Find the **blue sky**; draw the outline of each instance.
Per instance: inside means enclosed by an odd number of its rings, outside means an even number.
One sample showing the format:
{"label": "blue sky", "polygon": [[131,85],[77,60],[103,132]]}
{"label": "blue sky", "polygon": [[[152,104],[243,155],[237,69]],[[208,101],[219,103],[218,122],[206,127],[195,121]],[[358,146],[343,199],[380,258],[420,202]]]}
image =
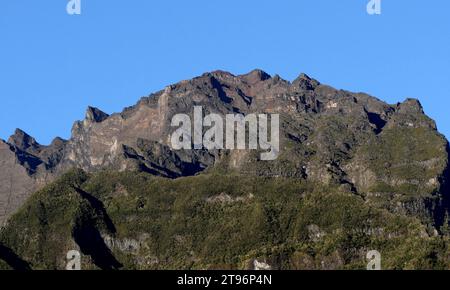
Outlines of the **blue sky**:
{"label": "blue sky", "polygon": [[279,0],[275,1],[255,0],[234,0],[220,1],[202,0],[168,0],[160,1],[138,0],[82,0],[82,15],[69,16],[66,12],[67,0],[1,0],[0,5],[0,138],[6,139],[18,126],[46,145],[57,135],[68,139],[73,122],[83,118],[86,107],[92,104],[111,114],[133,104],[141,97],[180,80],[192,78],[205,72],[220,69],[239,74],[258,68],[292,81],[303,71],[324,83],[347,90],[368,92],[390,103],[396,103],[408,97],[419,98],[427,113],[436,120],[440,131],[450,137],[449,107],[450,103],[450,0],[382,0],[382,15],[372,17],[366,13],[367,0]]}

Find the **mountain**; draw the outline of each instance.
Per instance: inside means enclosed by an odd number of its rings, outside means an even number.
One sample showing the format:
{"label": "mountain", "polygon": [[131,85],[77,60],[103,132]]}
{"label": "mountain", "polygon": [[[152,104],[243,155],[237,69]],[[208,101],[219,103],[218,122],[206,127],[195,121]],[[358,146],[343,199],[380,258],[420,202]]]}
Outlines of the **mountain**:
{"label": "mountain", "polygon": [[[79,248],[92,268],[251,268],[263,260],[275,268],[325,268],[364,267],[364,252],[370,246],[382,249],[389,254],[387,265],[392,268],[448,267],[447,251],[435,249],[440,242],[446,246],[450,189],[449,144],[437,130],[435,122],[425,115],[419,100],[410,99],[392,106],[366,94],[337,90],[303,74],[291,82],[256,69],[248,74],[236,76],[224,71],[217,71],[175,84],[140,100],[137,104],[111,116],[89,106],[84,120],[74,123],[70,140],[57,138],[47,147],[19,129],[6,141],[0,141],[0,220],[4,225],[0,242],[33,268],[64,268],[65,251]],[[280,153],[277,159],[270,161],[261,160],[256,150],[171,150],[171,119],[177,114],[193,115],[195,106],[202,106],[205,114],[280,114]],[[404,247],[404,256],[395,252],[397,247]],[[410,253],[418,253],[414,261]]]}

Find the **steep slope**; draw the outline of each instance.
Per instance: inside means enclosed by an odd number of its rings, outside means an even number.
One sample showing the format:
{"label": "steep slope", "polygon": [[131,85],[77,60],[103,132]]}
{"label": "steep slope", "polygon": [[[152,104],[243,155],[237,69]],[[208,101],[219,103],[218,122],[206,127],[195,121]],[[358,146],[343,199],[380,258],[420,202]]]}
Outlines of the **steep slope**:
{"label": "steep slope", "polygon": [[56,137],[50,146],[43,146],[37,143],[36,140],[18,128],[13,136],[11,136],[7,142],[0,139],[0,227],[3,226],[9,216],[17,210],[33,192],[55,179],[57,175],[53,170],[54,166],[60,162],[66,141]]}
{"label": "steep slope", "polygon": [[382,253],[382,265],[384,269],[450,269],[449,235],[429,235],[426,227],[419,219],[375,208],[366,203],[362,197],[336,187],[322,186],[299,179],[267,177],[253,177],[215,172],[176,179],[156,177],[147,173],[125,172],[105,172],[90,174],[75,169],[32,196],[21,210],[11,218],[9,226],[0,233],[0,242],[15,259],[3,259],[0,251],[0,268],[64,269],[67,262],[66,255],[70,249],[82,252],[82,269],[253,269],[261,263],[267,264],[273,269],[365,269],[367,251],[375,249]]}

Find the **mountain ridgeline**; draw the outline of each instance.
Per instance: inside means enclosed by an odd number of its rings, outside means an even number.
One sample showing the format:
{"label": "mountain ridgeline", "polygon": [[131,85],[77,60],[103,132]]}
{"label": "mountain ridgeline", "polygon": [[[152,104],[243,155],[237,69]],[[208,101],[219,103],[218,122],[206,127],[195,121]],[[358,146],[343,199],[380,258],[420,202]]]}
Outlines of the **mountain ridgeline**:
{"label": "mountain ridgeline", "polygon": [[[6,141],[0,140],[0,222],[3,226],[0,235],[0,269],[65,269],[67,251],[76,250],[82,252],[82,269],[254,269],[262,265],[275,269],[365,269],[367,251],[376,250],[381,253],[383,269],[450,269],[449,231],[450,183],[449,146],[445,137],[438,132],[435,122],[425,115],[419,101],[414,99],[391,105],[366,94],[334,89],[302,74],[292,82],[255,70],[247,74],[236,76],[227,72],[217,71],[175,84],[140,100],[137,104],[111,116],[89,106],[84,120],[74,123],[70,140],[57,138],[48,146],[40,145],[35,139],[19,129]],[[278,159],[269,161],[259,160],[260,152],[252,150],[171,150],[172,117],[177,114],[193,115],[194,106],[202,106],[205,114],[280,114],[280,145]]]}

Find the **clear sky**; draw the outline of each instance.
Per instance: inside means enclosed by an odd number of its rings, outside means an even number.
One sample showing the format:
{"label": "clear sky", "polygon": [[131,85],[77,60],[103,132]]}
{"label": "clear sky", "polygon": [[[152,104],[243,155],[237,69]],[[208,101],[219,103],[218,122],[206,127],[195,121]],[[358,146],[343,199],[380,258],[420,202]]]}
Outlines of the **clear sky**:
{"label": "clear sky", "polygon": [[83,118],[87,105],[96,106],[109,113],[121,111],[123,107],[133,105],[141,97],[180,80],[192,78],[205,72],[220,69],[239,74],[258,68],[292,81],[303,71],[322,82],[339,88],[370,93],[390,103],[396,103],[408,97],[419,98],[427,113],[436,120],[440,131],[450,138],[450,0],[382,0],[382,14],[369,16],[366,11],[367,0],[225,0],[177,0],[81,0],[83,14],[71,16],[66,13],[67,0],[0,0],[0,138],[5,139],[18,127],[35,137],[43,144],[47,144],[57,135],[68,139],[73,122]]}

